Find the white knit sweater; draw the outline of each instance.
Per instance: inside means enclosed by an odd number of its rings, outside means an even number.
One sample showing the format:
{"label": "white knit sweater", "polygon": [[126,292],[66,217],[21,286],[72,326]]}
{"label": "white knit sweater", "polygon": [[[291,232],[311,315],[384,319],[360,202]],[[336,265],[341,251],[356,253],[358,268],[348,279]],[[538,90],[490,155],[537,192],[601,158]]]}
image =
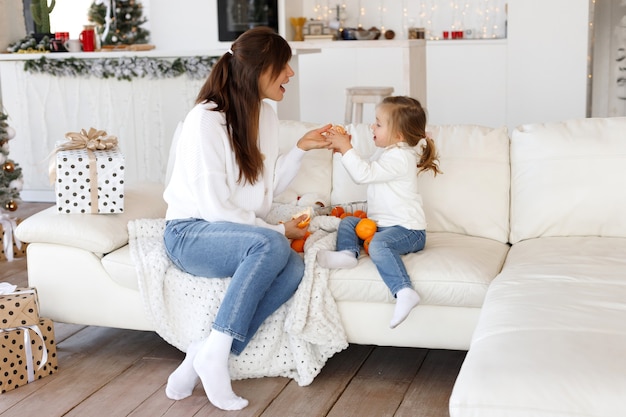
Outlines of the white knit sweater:
{"label": "white knit sweater", "polygon": [[305,152],[296,146],[286,155],[279,155],[278,136],[279,122],[275,111],[268,103],[262,102],[259,120],[259,145],[264,158],[264,171],[258,181],[253,185],[246,182],[238,183],[239,167],[229,141],[224,113],[210,110],[215,107],[214,103],[198,104],[188,114],[184,122],[178,141],[175,160],[170,181],[165,189],[164,198],[168,205],[166,219],[191,218],[200,218],[210,221],[226,221],[267,227],[284,233],[284,225],[271,225],[263,220],[270,211],[274,196],[285,190],[296,175]]}

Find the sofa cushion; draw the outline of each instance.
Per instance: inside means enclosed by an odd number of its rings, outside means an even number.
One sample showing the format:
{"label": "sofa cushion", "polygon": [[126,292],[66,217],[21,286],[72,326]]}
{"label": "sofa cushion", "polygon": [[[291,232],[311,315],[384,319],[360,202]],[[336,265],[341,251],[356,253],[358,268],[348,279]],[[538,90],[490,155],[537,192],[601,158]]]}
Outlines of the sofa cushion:
{"label": "sofa cushion", "polygon": [[511,225],[510,242],[515,243],[521,240],[545,236],[601,236],[626,237],[626,126],[626,117],[571,120],[557,123],[523,125],[513,131],[511,142]]}
{"label": "sofa cushion", "polygon": [[428,231],[435,232],[451,232],[497,240],[501,242],[508,242],[509,225],[510,170],[509,157],[509,140],[506,128],[493,128],[470,125],[449,125],[447,126],[429,126],[428,130],[435,141],[440,157],[440,167],[443,173],[435,177],[429,171],[419,175],[418,182],[423,199]]}
{"label": "sofa cushion", "polygon": [[[428,232],[447,232],[465,234],[507,242],[509,235],[509,205],[510,185],[509,140],[506,128],[493,128],[471,125],[451,125],[447,126],[429,126],[428,129],[436,144],[440,158],[440,168],[444,173],[435,177],[429,172],[419,174],[418,181],[423,200]],[[339,204],[366,199],[366,186],[355,184],[342,166],[339,156],[335,156],[333,163],[333,187],[331,198],[332,204]],[[369,158],[375,150],[371,132],[367,124],[349,125],[353,146],[362,157]]]}
{"label": "sofa cushion", "polygon": [[163,185],[156,183],[143,183],[125,186],[125,212],[120,214],[59,214],[55,205],[28,218],[17,227],[15,232],[17,237],[24,242],[36,242],[57,244],[76,247],[98,254],[105,254],[127,244],[128,240],[127,224],[129,220],[140,218],[159,218],[165,215],[166,205],[162,197]]}
{"label": "sofa cushion", "polygon": [[[427,233],[426,246],[424,250],[414,254],[404,255],[403,260],[416,290],[421,295],[421,304],[447,306],[480,307],[491,282],[500,271],[509,248],[507,244],[493,240],[451,233],[434,233]],[[330,287],[332,294],[337,301],[382,302],[393,303],[394,299],[368,256],[361,256],[356,268],[331,270]]]}
{"label": "sofa cushion", "polygon": [[550,416],[615,416],[624,414],[623,395],[626,391],[626,302],[626,256],[626,239],[593,237],[554,237],[528,240],[513,245],[501,274],[491,285],[468,353],[455,384],[450,401],[451,417]]}

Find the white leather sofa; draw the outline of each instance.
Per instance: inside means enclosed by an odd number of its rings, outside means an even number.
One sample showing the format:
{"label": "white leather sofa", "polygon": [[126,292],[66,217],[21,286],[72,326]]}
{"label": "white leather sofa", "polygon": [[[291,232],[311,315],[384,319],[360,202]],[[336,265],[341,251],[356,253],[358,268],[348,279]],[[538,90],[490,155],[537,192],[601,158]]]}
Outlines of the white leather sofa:
{"label": "white leather sofa", "polygon": [[[450,401],[451,416],[610,416],[622,412],[621,396],[626,390],[626,295],[626,177],[626,118],[572,120],[560,123],[521,126],[509,137],[505,129],[474,126],[429,126],[429,130],[439,148],[442,175],[421,174],[420,185],[428,221],[426,250],[404,257],[421,302],[404,323],[394,330],[387,328],[394,302],[369,259],[362,256],[356,269],[331,271],[330,287],[350,343],[469,350]],[[129,250],[126,224],[130,219],[163,217],[165,209],[161,184],[126,185],[125,213],[114,215],[62,215],[53,207],[24,220],[16,230],[17,238],[29,243],[27,255],[30,285],[38,287],[42,314],[57,321],[145,330],[155,329],[144,311]],[[308,152],[303,167],[290,189],[277,198],[277,203],[296,203],[299,196],[313,196],[332,205],[365,200],[365,188],[353,184],[337,159],[327,151]],[[280,143],[286,148],[314,125],[301,122],[282,121]],[[374,150],[368,125],[349,126],[356,149],[365,156]]]}

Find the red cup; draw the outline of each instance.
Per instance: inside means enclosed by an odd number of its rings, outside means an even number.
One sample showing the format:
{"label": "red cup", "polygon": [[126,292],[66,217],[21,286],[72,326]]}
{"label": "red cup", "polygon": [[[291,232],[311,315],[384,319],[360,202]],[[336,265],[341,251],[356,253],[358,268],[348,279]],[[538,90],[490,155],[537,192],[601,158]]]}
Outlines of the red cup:
{"label": "red cup", "polygon": [[443,31],[443,38],[445,39],[449,39],[450,32],[448,31]]}
{"label": "red cup", "polygon": [[89,28],[82,31],[79,36],[80,41],[82,46],[82,50],[85,52],[93,52],[95,49],[95,33],[94,29]]}
{"label": "red cup", "polygon": [[457,31],[455,32],[456,36],[456,39],[463,39],[463,31],[459,30],[461,31]]}

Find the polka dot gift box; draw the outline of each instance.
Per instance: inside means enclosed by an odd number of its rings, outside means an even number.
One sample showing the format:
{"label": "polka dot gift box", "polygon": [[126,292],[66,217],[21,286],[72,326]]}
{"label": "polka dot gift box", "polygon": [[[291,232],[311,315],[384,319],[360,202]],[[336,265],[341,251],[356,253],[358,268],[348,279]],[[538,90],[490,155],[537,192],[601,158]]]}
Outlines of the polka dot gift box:
{"label": "polka dot gift box", "polygon": [[4,393],[57,372],[58,366],[57,353],[52,319],[43,318],[35,325],[0,330],[0,354],[3,358],[0,362],[0,393]]}
{"label": "polka dot gift box", "polygon": [[124,179],[125,159],[118,147],[116,137],[108,135],[104,131],[91,128],[87,133],[84,129],[79,133],[70,132],[65,135],[69,141],[58,146],[56,150],[55,163],[55,171],[51,170],[51,177],[54,181],[58,213],[105,214],[123,213],[124,209]]}
{"label": "polka dot gift box", "polygon": [[39,321],[39,309],[38,296],[35,288],[17,288],[7,283],[0,283],[0,328],[15,328],[13,327],[36,325]]}

